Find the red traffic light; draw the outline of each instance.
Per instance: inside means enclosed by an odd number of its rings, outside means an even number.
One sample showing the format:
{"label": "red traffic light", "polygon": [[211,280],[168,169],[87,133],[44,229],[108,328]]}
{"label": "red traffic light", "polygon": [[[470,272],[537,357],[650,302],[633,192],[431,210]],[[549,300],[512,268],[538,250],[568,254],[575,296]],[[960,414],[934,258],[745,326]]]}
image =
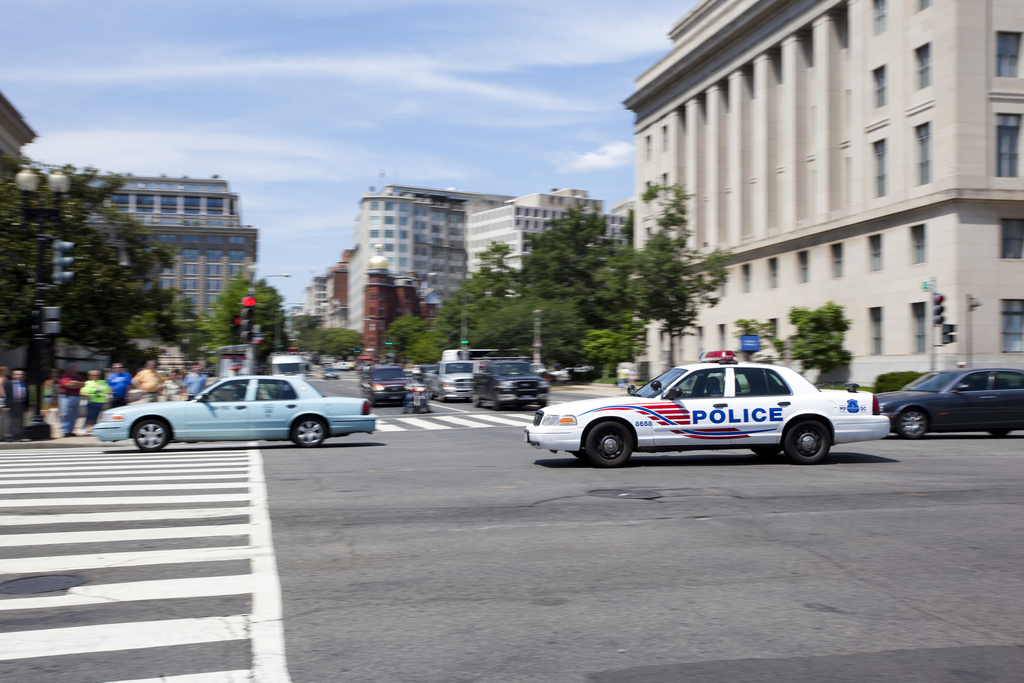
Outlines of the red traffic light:
{"label": "red traffic light", "polygon": [[242,320],[242,318],[241,317],[236,315],[233,320],[233,324],[237,325],[241,324]]}
{"label": "red traffic light", "polygon": [[934,298],[934,303],[937,304],[941,304],[943,303],[945,298],[944,295],[940,294],[936,294]]}
{"label": "red traffic light", "polygon": [[247,296],[242,299],[242,305],[248,307],[255,306],[256,302],[255,297]]}

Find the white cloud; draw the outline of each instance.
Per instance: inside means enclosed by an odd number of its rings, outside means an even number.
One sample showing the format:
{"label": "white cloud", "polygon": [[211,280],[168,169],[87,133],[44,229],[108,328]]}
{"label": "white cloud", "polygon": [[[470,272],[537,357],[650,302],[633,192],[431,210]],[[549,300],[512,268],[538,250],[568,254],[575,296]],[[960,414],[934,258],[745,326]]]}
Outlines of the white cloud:
{"label": "white cloud", "polygon": [[583,153],[572,153],[565,155],[558,168],[560,173],[578,173],[617,168],[630,164],[633,159],[634,146],[630,142],[620,141],[615,141],[603,145],[594,151]]}

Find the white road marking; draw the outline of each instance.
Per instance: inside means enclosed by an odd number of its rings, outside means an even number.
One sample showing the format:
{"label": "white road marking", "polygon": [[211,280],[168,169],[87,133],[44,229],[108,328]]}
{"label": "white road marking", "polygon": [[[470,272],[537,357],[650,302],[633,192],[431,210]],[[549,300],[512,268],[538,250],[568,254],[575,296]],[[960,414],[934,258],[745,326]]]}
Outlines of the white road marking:
{"label": "white road marking", "polygon": [[[165,451],[149,454],[136,451],[130,451],[123,454],[98,454],[88,457],[88,462],[129,462],[144,463],[165,461],[186,462],[200,460],[236,460],[247,461],[246,453],[237,451],[199,451],[181,452]],[[44,464],[63,462],[79,462],[85,459],[83,455],[76,453],[65,453],[33,457],[29,454],[21,452],[13,456],[8,456],[0,452],[0,463],[5,464],[11,462],[23,461]]]}
{"label": "white road marking", "polygon": [[176,484],[133,484],[90,486],[64,486],[54,487],[44,486],[13,488],[0,487],[0,495],[6,495],[36,493],[68,493],[101,492],[156,491],[248,488],[248,481],[236,482],[186,483]]}
{"label": "white road marking", "polygon": [[0,660],[10,660],[161,647],[247,639],[248,618],[242,615],[215,617],[107,624],[3,633],[4,648],[0,651]]}
{"label": "white road marking", "polygon": [[199,548],[76,555],[35,557],[14,559],[0,559],[0,573],[21,574],[35,574],[116,567],[130,567],[199,562],[218,562],[250,559],[253,552],[249,546],[227,547]]}
{"label": "white road marking", "polygon": [[80,477],[61,479],[46,478],[42,479],[29,479],[7,480],[0,476],[0,493],[4,486],[17,486],[37,484],[67,484],[90,483],[116,483],[158,481],[169,483],[211,479],[245,479],[248,471],[244,470],[234,474],[216,474],[186,475],[170,474],[162,476],[139,476],[127,475],[92,477]]}
{"label": "white road marking", "polygon": [[430,430],[451,429],[451,427],[430,422],[426,420],[418,418],[394,418],[406,424],[426,430]]}
{"label": "white road marking", "polygon": [[116,602],[224,596],[250,593],[252,589],[252,575],[240,575],[144,581],[72,587],[65,595],[0,600],[0,611],[31,609],[64,608],[68,607]]}
{"label": "white road marking", "polygon": [[492,415],[479,414],[475,414],[472,416],[476,419],[484,420],[508,426],[514,426],[518,427],[523,426],[524,423],[511,420],[506,417],[500,417]]}
{"label": "white road marking", "polygon": [[381,432],[402,431],[407,431],[406,428],[395,425],[390,424],[378,419],[376,423],[376,430]]}
{"label": "white road marking", "polygon": [[0,508],[14,508],[68,506],[128,505],[193,503],[239,502],[249,500],[249,494],[221,494],[217,495],[148,496],[133,497],[89,498],[53,498],[10,500],[0,500]]}
{"label": "white road marking", "polygon": [[163,676],[159,678],[139,679],[111,682],[112,683],[252,683],[252,672],[248,670],[228,671],[213,672],[175,676]]}
{"label": "white road marking", "polygon": [[458,417],[450,416],[443,416],[439,415],[433,417],[433,419],[440,420],[464,427],[475,428],[486,428],[492,426],[490,425],[481,423]]}
{"label": "white road marking", "polygon": [[248,535],[251,527],[247,524],[188,526],[133,529],[80,531],[45,533],[0,535],[0,547],[36,546],[43,545],[111,542],[144,540],[192,538],[204,538],[222,536]]}
{"label": "white road marking", "polygon": [[115,474],[120,471],[137,472],[165,471],[186,472],[221,472],[232,471],[240,468],[244,469],[248,466],[244,462],[239,464],[223,463],[212,463],[205,467],[198,467],[194,464],[182,465],[171,464],[131,466],[113,465],[40,468],[31,467],[21,468],[12,468],[0,470],[0,477],[11,477],[24,476],[28,473],[37,473],[41,475],[51,473],[63,474],[68,473],[108,473]]}
{"label": "white road marking", "polygon": [[44,525],[49,524],[86,523],[183,519],[200,519],[235,516],[249,516],[250,507],[223,507],[221,508],[200,508],[161,510],[141,510],[121,512],[109,512],[32,515],[0,515],[0,526]]}
{"label": "white road marking", "polygon": [[431,402],[432,409],[438,409],[449,410],[460,413],[469,413],[473,411],[465,409],[455,408],[447,403],[440,401],[435,400]]}

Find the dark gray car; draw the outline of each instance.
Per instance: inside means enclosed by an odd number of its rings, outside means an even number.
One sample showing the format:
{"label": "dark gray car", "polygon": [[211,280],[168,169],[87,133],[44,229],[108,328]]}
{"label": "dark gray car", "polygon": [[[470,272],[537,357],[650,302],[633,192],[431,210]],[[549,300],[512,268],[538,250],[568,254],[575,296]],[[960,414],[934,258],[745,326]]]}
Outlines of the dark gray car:
{"label": "dark gray car", "polygon": [[1024,371],[1013,369],[976,369],[929,373],[911,382],[900,391],[877,394],[882,413],[890,418],[893,431],[903,438],[916,439],[929,432],[974,431],[986,431],[995,436],[1004,436],[1013,430],[1024,429]]}

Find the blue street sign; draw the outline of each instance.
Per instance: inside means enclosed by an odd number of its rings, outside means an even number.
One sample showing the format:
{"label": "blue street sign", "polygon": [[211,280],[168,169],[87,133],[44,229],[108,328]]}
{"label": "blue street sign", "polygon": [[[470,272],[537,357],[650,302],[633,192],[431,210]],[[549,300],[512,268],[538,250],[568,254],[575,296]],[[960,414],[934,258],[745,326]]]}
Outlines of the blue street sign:
{"label": "blue street sign", "polygon": [[740,351],[749,351],[756,352],[761,350],[760,339],[758,335],[743,335],[739,337],[740,341]]}

